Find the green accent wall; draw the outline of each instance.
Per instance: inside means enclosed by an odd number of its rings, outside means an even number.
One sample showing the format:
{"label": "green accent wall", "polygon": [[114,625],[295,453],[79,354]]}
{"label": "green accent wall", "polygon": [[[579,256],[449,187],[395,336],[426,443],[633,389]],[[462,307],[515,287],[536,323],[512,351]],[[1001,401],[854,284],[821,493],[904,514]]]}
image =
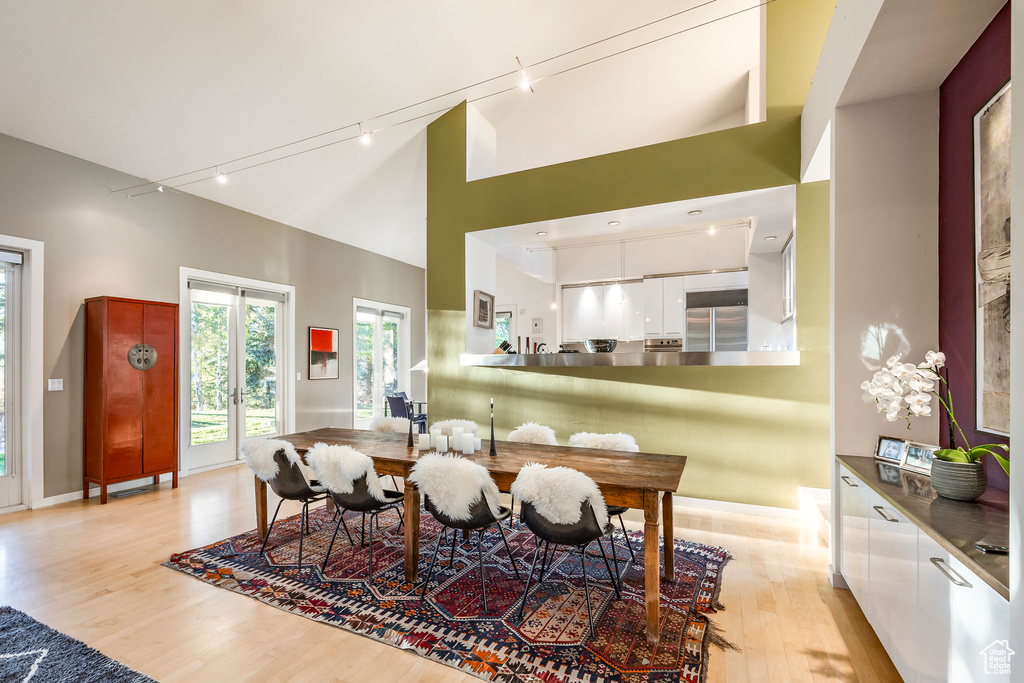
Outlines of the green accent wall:
{"label": "green accent wall", "polygon": [[[773,5],[821,7],[817,0],[783,0],[768,7],[769,84],[778,82],[778,98],[768,97],[768,122],[470,182],[466,182],[466,104],[455,108],[428,126],[427,277],[429,395],[431,419],[464,418],[475,420],[486,430],[490,397],[496,402],[496,429],[499,439],[524,421],[533,420],[554,427],[562,444],[576,431],[625,432],[635,435],[643,451],[684,455],[689,458],[679,492],[686,496],[795,509],[800,486],[827,488],[829,484],[830,439],[829,336],[829,183],[798,184],[800,157],[799,106],[789,103],[806,96],[814,66],[803,63],[808,51],[820,52],[825,30],[811,31],[788,12],[771,13]],[[718,367],[543,369],[462,368],[458,357],[465,349],[465,233],[517,224],[785,185],[797,185],[796,317],[801,366],[724,368]],[[771,73],[786,68],[794,75],[788,80]]]}

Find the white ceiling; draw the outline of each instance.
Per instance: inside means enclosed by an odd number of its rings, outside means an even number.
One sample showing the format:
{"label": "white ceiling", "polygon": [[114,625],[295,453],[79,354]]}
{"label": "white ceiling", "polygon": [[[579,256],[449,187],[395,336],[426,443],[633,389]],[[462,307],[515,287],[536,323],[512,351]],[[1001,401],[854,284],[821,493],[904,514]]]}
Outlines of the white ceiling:
{"label": "white ceiling", "polygon": [[[650,0],[640,3],[593,0],[493,2],[382,2],[235,0],[144,3],[115,0],[0,1],[0,132],[151,180],[198,170],[360,121],[375,130],[519,83],[517,74],[379,120],[372,117],[515,69],[516,55],[527,65],[694,6],[691,12],[529,70],[532,79],[751,7],[749,0]],[[533,95],[516,90],[475,103],[498,131],[498,169],[506,172],[624,149],[742,124],[747,72],[759,63],[760,12],[746,11],[629,53],[537,82]],[[425,265],[425,127],[433,116],[377,132],[370,147],[351,141],[241,172],[240,167],[354,135],[355,127],[224,167],[230,182],[201,181],[181,190],[421,266]],[[164,196],[156,192],[124,201],[159,202]],[[211,176],[209,170],[167,184]]]}

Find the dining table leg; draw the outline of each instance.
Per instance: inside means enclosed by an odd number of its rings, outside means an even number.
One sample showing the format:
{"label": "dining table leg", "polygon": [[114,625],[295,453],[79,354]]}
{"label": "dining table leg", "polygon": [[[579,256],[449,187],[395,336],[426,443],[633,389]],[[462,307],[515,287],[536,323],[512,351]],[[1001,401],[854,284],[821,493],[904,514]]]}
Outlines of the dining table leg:
{"label": "dining table leg", "polygon": [[256,522],[258,537],[261,541],[266,539],[267,533],[267,483],[255,476],[255,487]]}
{"label": "dining table leg", "polygon": [[663,551],[664,574],[663,579],[669,582],[674,582],[674,533],[673,510],[673,495],[669,492],[664,492],[662,496]]}
{"label": "dining table leg", "polygon": [[420,532],[419,514],[420,510],[420,495],[417,487],[405,477],[404,497],[405,569],[406,582],[413,583],[418,579],[419,542]]}
{"label": "dining table leg", "polygon": [[647,617],[646,628],[646,637],[649,643],[658,643],[660,636],[660,559],[659,536],[658,532],[661,492],[653,490],[644,490],[644,565],[646,613]]}

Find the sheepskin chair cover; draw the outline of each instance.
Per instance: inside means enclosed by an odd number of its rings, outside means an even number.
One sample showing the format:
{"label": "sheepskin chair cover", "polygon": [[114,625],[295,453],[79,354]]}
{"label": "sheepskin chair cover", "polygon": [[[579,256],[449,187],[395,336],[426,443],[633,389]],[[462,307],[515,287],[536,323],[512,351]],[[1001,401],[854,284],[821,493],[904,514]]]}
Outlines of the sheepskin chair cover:
{"label": "sheepskin chair cover", "polygon": [[442,512],[453,520],[470,520],[472,507],[479,501],[482,493],[492,514],[497,518],[501,513],[498,488],[485,467],[455,454],[440,454],[432,452],[421,456],[410,472],[409,480],[417,485],[421,492],[430,498],[433,504]]}
{"label": "sheepskin chair cover", "polygon": [[409,419],[400,417],[382,416],[374,419],[369,426],[371,430],[376,431],[391,432],[405,434],[409,432]]}
{"label": "sheepskin chair cover", "polygon": [[346,494],[354,492],[354,483],[365,475],[368,491],[373,498],[381,502],[388,502],[375,472],[372,459],[366,455],[354,449],[350,446],[316,443],[306,452],[306,461],[311,466],[321,485],[326,487],[328,491]]}
{"label": "sheepskin chair cover", "polygon": [[575,524],[581,519],[581,503],[588,500],[595,514],[599,528],[604,529],[608,522],[606,506],[602,493],[596,483],[588,476],[577,470],[561,466],[550,468],[538,463],[530,463],[523,466],[510,488],[511,495],[519,500],[531,503],[539,514],[555,524]]}
{"label": "sheepskin chair cover", "polygon": [[302,460],[292,444],[282,440],[254,437],[245,441],[239,449],[253,473],[262,481],[268,482],[277,476],[279,468],[274,456],[278,451],[283,449],[289,462],[300,466],[302,472]]}
{"label": "sheepskin chair cover", "polygon": [[558,445],[554,430],[549,427],[541,425],[535,422],[528,422],[519,426],[508,435],[508,441],[522,443],[546,445]]}
{"label": "sheepskin chair cover", "polygon": [[436,422],[431,427],[431,429],[440,429],[442,434],[451,437],[453,427],[461,427],[464,433],[476,433],[479,428],[475,422],[467,420],[456,419]]}
{"label": "sheepskin chair cover", "polygon": [[582,432],[571,435],[568,446],[575,447],[635,452],[639,452],[639,448],[634,437],[623,433],[605,434]]}

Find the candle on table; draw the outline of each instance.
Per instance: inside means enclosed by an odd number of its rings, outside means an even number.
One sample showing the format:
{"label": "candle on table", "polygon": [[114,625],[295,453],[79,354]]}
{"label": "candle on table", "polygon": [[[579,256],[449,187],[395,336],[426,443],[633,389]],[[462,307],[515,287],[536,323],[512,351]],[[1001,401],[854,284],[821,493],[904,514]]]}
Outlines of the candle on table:
{"label": "candle on table", "polygon": [[454,449],[461,448],[462,441],[462,437],[464,430],[462,427],[452,427],[450,441]]}
{"label": "candle on table", "polygon": [[474,441],[474,450],[479,452],[482,448],[482,439],[480,438],[475,438]]}
{"label": "candle on table", "polygon": [[429,447],[437,449],[437,440],[439,436],[441,436],[441,428],[430,428],[430,436]]}
{"label": "candle on table", "polygon": [[446,452],[449,450],[448,445],[448,437],[444,435],[438,435],[436,438],[435,449],[439,452]]}
{"label": "candle on table", "polygon": [[474,435],[471,433],[463,433],[461,441],[461,445],[462,453],[468,455],[474,453]]}
{"label": "candle on table", "polygon": [[430,449],[430,435],[427,433],[422,433],[418,435],[419,439],[419,450],[426,451]]}

